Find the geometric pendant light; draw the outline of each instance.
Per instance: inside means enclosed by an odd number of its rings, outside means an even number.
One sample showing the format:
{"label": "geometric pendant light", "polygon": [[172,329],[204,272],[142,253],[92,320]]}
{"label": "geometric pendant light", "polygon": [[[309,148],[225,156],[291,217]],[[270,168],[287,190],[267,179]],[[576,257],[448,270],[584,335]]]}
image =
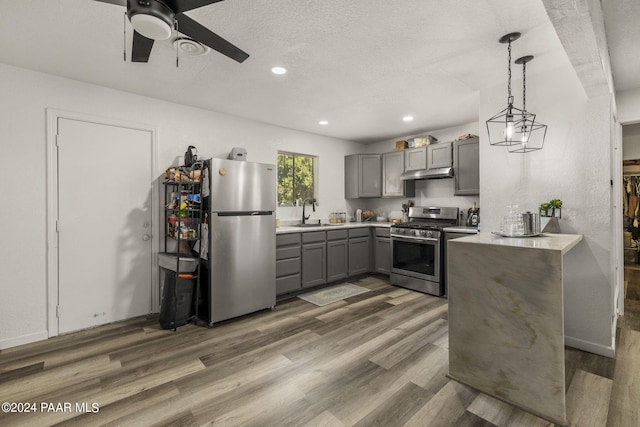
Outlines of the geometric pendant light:
{"label": "geometric pendant light", "polygon": [[530,55],[516,59],[515,63],[523,65],[523,107],[520,120],[517,123],[512,144],[507,147],[510,153],[527,153],[533,151],[541,150],[543,147],[547,129],[546,125],[536,121],[536,115],[531,113],[526,110],[526,64],[535,58]]}
{"label": "geometric pendant light", "polygon": [[515,142],[517,121],[521,118],[521,110],[517,109],[513,104],[514,99],[511,92],[511,43],[519,38],[521,34],[518,32],[513,32],[505,35],[499,39],[499,43],[508,43],[508,88],[507,107],[486,121],[487,130],[490,144],[497,146],[510,146]]}

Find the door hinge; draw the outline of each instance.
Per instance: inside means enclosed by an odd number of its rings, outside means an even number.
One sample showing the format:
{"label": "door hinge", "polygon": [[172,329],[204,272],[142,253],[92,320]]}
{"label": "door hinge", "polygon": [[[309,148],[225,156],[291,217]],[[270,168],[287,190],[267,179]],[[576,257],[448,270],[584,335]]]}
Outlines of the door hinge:
{"label": "door hinge", "polygon": [[60,220],[56,220],[55,225],[56,233],[59,233],[60,232],[59,221]]}
{"label": "door hinge", "polygon": [[55,143],[56,147],[59,147],[60,145],[60,135],[58,134],[56,134],[55,139]]}
{"label": "door hinge", "polygon": [[58,304],[56,307],[56,317],[59,318],[60,318],[60,307]]}

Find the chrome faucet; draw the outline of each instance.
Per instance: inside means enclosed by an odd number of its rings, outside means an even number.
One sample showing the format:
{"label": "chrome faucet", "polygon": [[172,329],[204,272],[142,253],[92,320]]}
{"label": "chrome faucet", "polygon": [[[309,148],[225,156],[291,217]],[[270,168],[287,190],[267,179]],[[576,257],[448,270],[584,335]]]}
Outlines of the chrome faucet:
{"label": "chrome faucet", "polygon": [[305,216],[305,209],[306,203],[307,201],[311,202],[312,206],[313,212],[315,212],[315,207],[316,199],[314,198],[305,198],[302,203],[303,210],[302,211],[302,224],[304,225],[306,222],[310,217],[310,215]]}

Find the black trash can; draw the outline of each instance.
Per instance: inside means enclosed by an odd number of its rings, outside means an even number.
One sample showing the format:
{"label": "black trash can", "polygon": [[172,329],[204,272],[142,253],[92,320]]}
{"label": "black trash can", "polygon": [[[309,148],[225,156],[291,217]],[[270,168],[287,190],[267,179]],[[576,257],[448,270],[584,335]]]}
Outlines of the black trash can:
{"label": "black trash can", "polygon": [[164,281],[159,320],[161,328],[166,329],[172,329],[187,324],[192,315],[193,299],[194,287],[195,279],[185,278],[178,278],[176,272],[164,269]]}

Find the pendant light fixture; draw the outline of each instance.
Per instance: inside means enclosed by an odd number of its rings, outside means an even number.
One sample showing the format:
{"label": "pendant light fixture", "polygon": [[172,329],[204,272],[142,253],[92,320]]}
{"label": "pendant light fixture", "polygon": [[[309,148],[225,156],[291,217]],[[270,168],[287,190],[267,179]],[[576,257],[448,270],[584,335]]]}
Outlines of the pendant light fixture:
{"label": "pendant light fixture", "polygon": [[523,106],[521,118],[516,129],[514,141],[508,148],[509,152],[514,153],[525,153],[542,149],[546,134],[547,126],[536,121],[536,115],[526,111],[526,64],[535,58],[531,54],[517,59],[514,63],[523,65]]}
{"label": "pendant light fixture", "polygon": [[519,39],[522,34],[518,32],[513,32],[500,37],[499,42],[508,44],[508,90],[507,107],[486,121],[487,130],[489,137],[490,144],[497,146],[509,146],[515,141],[516,135],[516,130],[521,110],[514,107],[513,103],[514,99],[511,90],[511,43]]}

